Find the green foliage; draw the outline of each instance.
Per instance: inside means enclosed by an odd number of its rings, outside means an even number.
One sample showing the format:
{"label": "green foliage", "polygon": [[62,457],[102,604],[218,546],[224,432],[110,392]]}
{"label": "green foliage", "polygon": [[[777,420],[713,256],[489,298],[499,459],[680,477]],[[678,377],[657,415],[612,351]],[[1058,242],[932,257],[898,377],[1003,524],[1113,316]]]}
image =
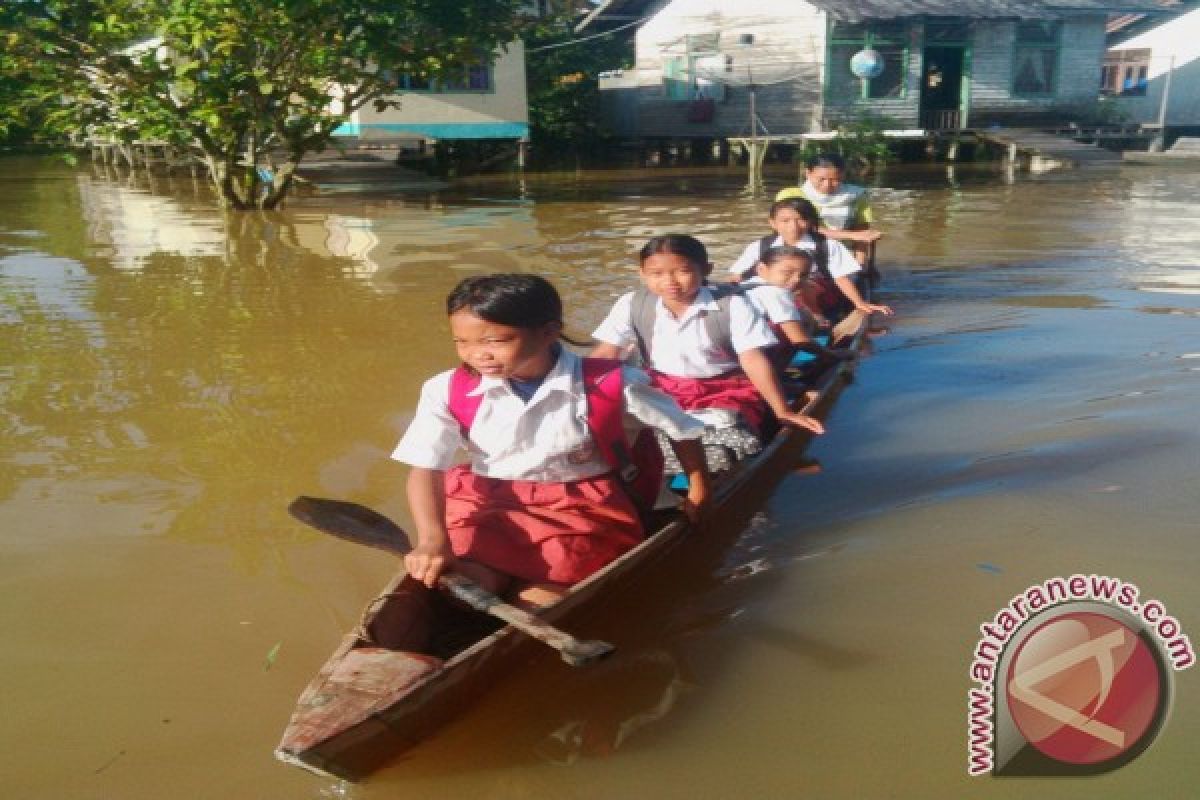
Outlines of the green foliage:
{"label": "green foliage", "polygon": [[[335,129],[359,108],[371,103],[381,109],[397,102],[392,93],[398,74],[434,77],[474,62],[516,37],[524,22],[517,12],[521,0],[467,0],[451,3],[430,0],[11,0],[0,7],[0,36],[8,46],[6,61],[34,76],[32,93],[51,130],[84,132],[123,140],[158,139],[198,149],[225,203],[235,208],[274,207],[289,189],[295,168],[306,153],[325,149]],[[259,165],[275,166],[273,179],[265,186],[259,184]]]}
{"label": "green foliage", "polygon": [[846,160],[848,172],[860,176],[868,174],[873,168],[881,168],[893,159],[891,144],[882,131],[901,127],[898,123],[885,117],[869,114],[864,114],[841,122],[837,125],[835,138],[827,141],[810,141],[797,151],[796,160],[802,163],[812,156],[824,153],[838,153]]}
{"label": "green foliage", "polygon": [[633,55],[628,37],[619,33],[590,39],[579,44],[567,44],[575,39],[570,23],[577,18],[573,8],[543,19],[526,40],[526,63],[531,133],[535,154],[580,153],[607,139],[608,133],[599,122],[600,95],[598,85],[599,72],[632,65]]}
{"label": "green foliage", "polygon": [[1101,126],[1106,125],[1123,125],[1132,122],[1132,117],[1115,96],[1106,96],[1099,97],[1095,105],[1085,109],[1081,115],[1084,124]]}

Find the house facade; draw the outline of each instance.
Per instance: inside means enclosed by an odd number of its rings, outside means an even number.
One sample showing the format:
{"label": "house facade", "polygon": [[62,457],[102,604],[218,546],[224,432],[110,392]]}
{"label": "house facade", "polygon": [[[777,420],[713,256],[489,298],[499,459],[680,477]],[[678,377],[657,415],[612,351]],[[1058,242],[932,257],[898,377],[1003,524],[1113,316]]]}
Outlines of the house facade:
{"label": "house facade", "polygon": [[405,75],[396,76],[397,93],[389,99],[399,104],[378,112],[371,103],[358,110],[334,134],[343,137],[356,137],[364,143],[401,139],[461,140],[466,139],[526,139],[529,131],[524,47],[521,41],[515,41],[500,50],[490,62],[485,60],[437,80],[422,79]]}
{"label": "house facade", "polygon": [[1166,126],[1192,128],[1200,126],[1200,4],[1190,2],[1187,9],[1166,17],[1129,15],[1110,26],[1109,45],[1101,75],[1101,89],[1120,113],[1131,121],[1146,124],[1158,124],[1161,115]]}
{"label": "house facade", "polygon": [[[647,137],[730,137],[750,134],[790,135],[832,130],[839,123],[866,115],[883,116],[895,128],[952,129],[1073,119],[1096,105],[1108,17],[1116,9],[1157,12],[1172,0],[1133,0],[1129,2],[1016,0],[944,2],[936,0],[817,0],[786,2],[770,0],[609,0],[593,11],[580,27],[585,30],[637,20],[634,68],[601,77],[610,123],[620,135]],[[850,67],[856,55],[879,72],[862,78]]]}

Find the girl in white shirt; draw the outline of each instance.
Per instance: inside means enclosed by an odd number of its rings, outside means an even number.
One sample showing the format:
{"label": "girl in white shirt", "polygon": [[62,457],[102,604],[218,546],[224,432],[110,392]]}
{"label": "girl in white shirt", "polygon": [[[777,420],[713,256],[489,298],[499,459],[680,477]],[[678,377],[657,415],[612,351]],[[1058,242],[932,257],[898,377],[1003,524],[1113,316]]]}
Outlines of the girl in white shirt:
{"label": "girl in white shirt", "polygon": [[780,343],[767,354],[778,369],[786,369],[798,349],[823,359],[842,360],[853,358],[852,351],[842,348],[825,348],[812,338],[816,325],[811,311],[796,304],[795,294],[810,278],[813,272],[813,259],[808,251],[784,245],[770,248],[764,253],[756,267],[755,276],[741,283],[748,297],[762,309]]}
{"label": "girl in white shirt", "polygon": [[854,280],[861,267],[852,254],[838,241],[825,238],[819,231],[818,213],[807,199],[794,197],[774,202],[769,209],[769,224],[776,234],[774,238],[766,237],[747,246],[740,257],[730,268],[736,280],[752,276],[762,254],[770,247],[784,245],[801,248],[812,252],[820,273],[805,292],[806,305],[823,315],[836,315],[844,301],[852,305],[853,309],[867,313],[878,312],[889,316],[893,311],[886,305],[869,303],[863,297]]}
{"label": "girl in white shirt", "polygon": [[[462,281],[446,299],[451,331],[462,367],[436,375],[424,384],[414,419],[391,457],[411,466],[406,493],[417,530],[417,544],[404,560],[409,576],[432,587],[443,570],[459,571],[495,593],[512,593],[530,608],[553,601],[569,586],[607,564],[642,540],[643,530],[637,506],[604,454],[611,443],[599,442],[591,429],[594,390],[584,386],[584,361],[561,346],[562,310],[560,297],[548,280],[527,274],[477,276]],[[708,483],[698,442],[704,426],[683,412],[670,398],[652,388],[643,372],[613,365],[621,412],[619,424],[629,442],[645,425],[660,429],[670,437],[690,479],[684,511],[695,521],[708,500]],[[458,448],[466,447],[470,463],[453,467]]]}
{"label": "girl in white shirt", "polygon": [[[741,294],[722,295],[719,290],[704,283],[712,268],[704,245],[693,237],[676,233],[652,238],[640,252],[640,274],[645,290],[622,295],[592,337],[602,342],[591,351],[594,357],[619,358],[634,344],[639,347],[653,384],[674,397],[685,410],[721,408],[739,413],[749,430],[762,433],[768,408],[780,422],[823,433],[820,421],[790,409],[777,375],[763,350],[777,343],[760,311]],[[641,317],[644,308],[650,319]]]}

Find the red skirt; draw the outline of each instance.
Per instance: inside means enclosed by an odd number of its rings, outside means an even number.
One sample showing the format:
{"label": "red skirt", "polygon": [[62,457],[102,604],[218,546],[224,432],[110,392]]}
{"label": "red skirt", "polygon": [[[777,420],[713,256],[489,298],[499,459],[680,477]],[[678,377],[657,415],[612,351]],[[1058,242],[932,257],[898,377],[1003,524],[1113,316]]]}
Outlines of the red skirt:
{"label": "red skirt", "polygon": [[535,583],[573,584],[592,574],[641,542],[644,531],[636,508],[614,477],[605,476],[565,483],[499,480],[476,475],[464,464],[448,470],[445,476],[447,530],[455,556],[485,565],[501,573]]}
{"label": "red skirt", "polygon": [[674,398],[684,411],[689,411],[708,408],[727,409],[738,413],[753,433],[759,434],[769,411],[767,404],[748,377],[740,371],[710,378],[691,378],[668,375],[655,371],[649,371],[652,385]]}

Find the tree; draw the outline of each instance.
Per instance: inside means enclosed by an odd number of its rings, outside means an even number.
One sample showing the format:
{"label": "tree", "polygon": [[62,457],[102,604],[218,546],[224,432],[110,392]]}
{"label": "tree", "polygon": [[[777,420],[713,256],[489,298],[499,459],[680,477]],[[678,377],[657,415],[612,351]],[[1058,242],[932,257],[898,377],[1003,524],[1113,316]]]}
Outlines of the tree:
{"label": "tree", "polygon": [[526,40],[528,90],[531,132],[535,152],[551,152],[568,148],[574,155],[591,150],[610,135],[600,123],[600,97],[598,76],[601,71],[625,67],[632,63],[632,44],[617,32],[607,35],[582,37],[582,42],[572,32],[571,21],[578,18],[573,6],[544,19]]}
{"label": "tree", "polygon": [[38,98],[56,130],[90,131],[125,139],[160,139],[199,150],[223,203],[236,209],[275,208],[291,187],[296,168],[306,154],[326,148],[335,130],[355,111],[371,103],[380,109],[400,102],[393,95],[399,75],[435,78],[490,58],[525,26],[518,0],[180,0],[6,0],[0,8],[0,37],[11,65],[41,77]]}

